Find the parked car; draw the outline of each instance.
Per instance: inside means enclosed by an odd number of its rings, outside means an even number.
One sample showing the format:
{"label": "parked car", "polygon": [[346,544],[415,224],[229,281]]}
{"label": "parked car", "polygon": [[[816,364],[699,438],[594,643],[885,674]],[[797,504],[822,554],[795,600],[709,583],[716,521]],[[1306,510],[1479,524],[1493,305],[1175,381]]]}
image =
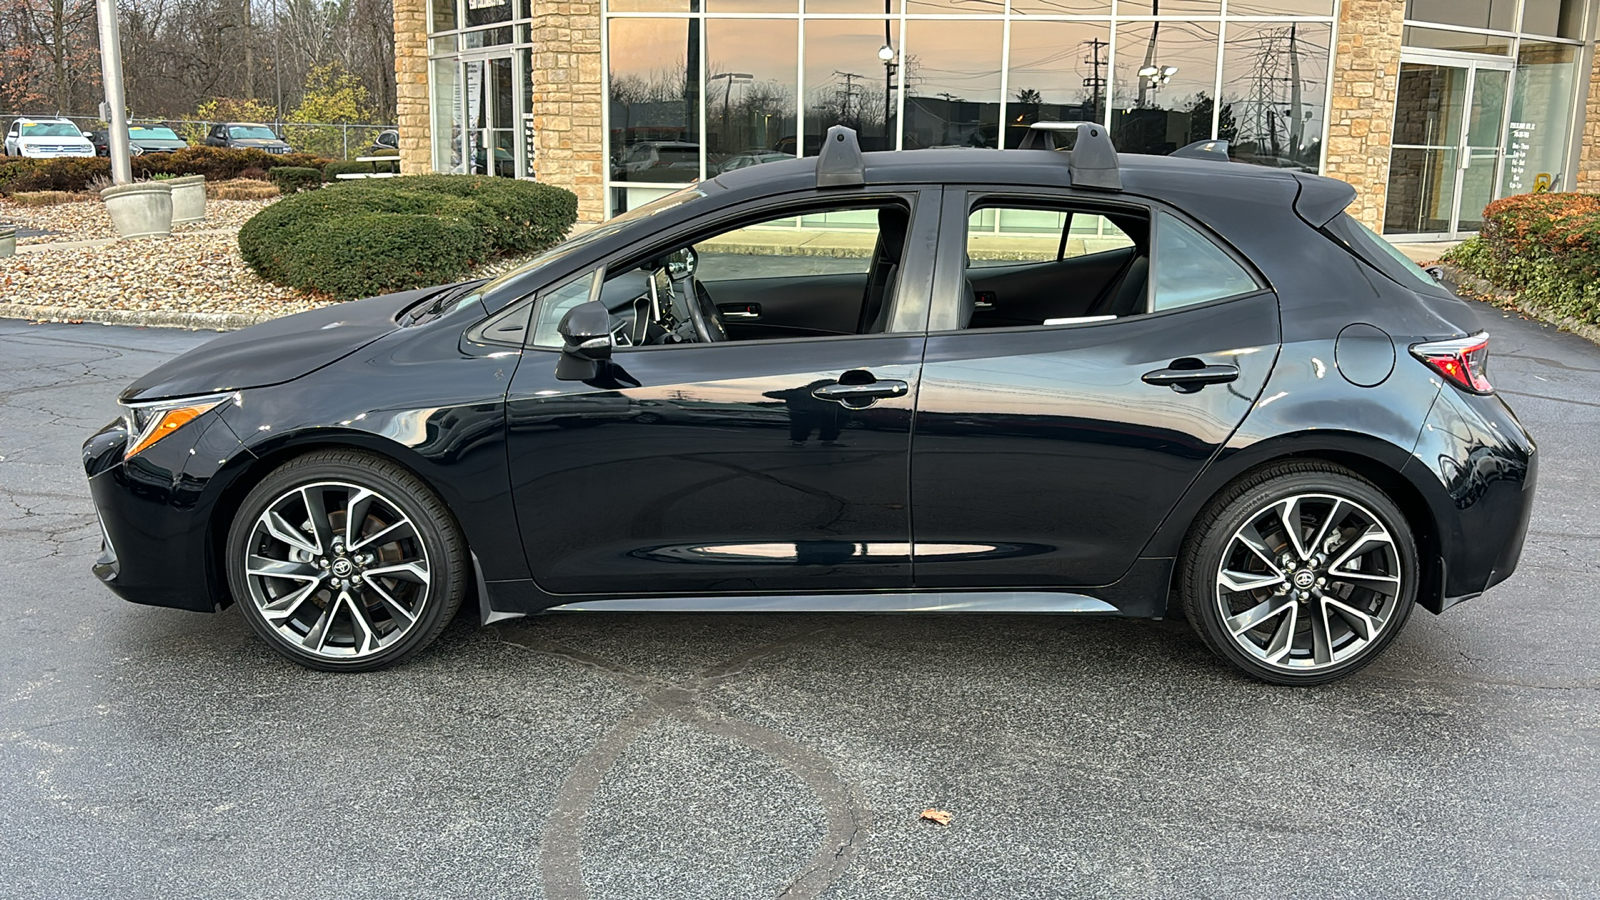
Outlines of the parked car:
{"label": "parked car", "polygon": [[[169,127],[162,125],[130,125],[129,130],[129,146],[131,155],[136,156],[147,154],[170,152],[188,147],[188,143]],[[100,129],[88,133],[97,155],[104,157],[109,156],[109,129]]]}
{"label": "parked car", "polygon": [[283,154],[293,152],[291,146],[269,127],[262,124],[238,122],[230,122],[213,125],[208,132],[205,143],[209,146],[215,146],[236,149],[260,149],[270,153]]}
{"label": "parked car", "polygon": [[734,155],[720,162],[714,168],[720,172],[727,172],[755,165],[792,159],[792,155],[766,150],[751,150]]}
{"label": "parked car", "polygon": [[682,141],[646,141],[634,144],[626,148],[619,163],[613,167],[614,177],[621,180],[679,183],[692,180],[699,175],[699,144]]}
{"label": "parked car", "polygon": [[79,127],[69,120],[57,117],[18,117],[11,122],[4,139],[4,154],[9,157],[46,158],[95,156],[94,147]]}
{"label": "parked car", "polygon": [[[1535,445],[1485,376],[1490,342],[1468,307],[1345,212],[1355,190],[1317,175],[1209,160],[1118,155],[1101,125],[1081,125],[1073,151],[964,149],[862,154],[848,128],[830,129],[820,156],[742,168],[636,208],[499,277],[339,304],[225,335],[154,369],[121,392],[125,415],[86,440],[82,453],[105,538],[95,572],[113,591],[135,602],[210,612],[236,601],[252,628],[280,654],[315,669],[366,670],[408,658],[432,641],[469,596],[484,622],[557,610],[997,611],[1185,618],[1222,659],[1256,678],[1295,686],[1333,681],[1374,660],[1419,605],[1434,614],[1475,597],[1514,572],[1527,531],[1537,471]],[[853,242],[874,247],[859,269],[815,271],[792,265],[819,237],[797,228],[795,258],[751,255],[739,269],[700,273],[697,245],[795,220],[849,222]],[[1061,222],[1060,250],[1002,266],[971,266],[968,227],[1017,217]],[[1065,239],[1081,216],[1129,237],[1124,245],[1080,254]]]}
{"label": "parked car", "polygon": [[383,129],[375,138],[368,150],[369,155],[374,154],[393,153],[398,154],[399,149],[398,140],[398,129]]}

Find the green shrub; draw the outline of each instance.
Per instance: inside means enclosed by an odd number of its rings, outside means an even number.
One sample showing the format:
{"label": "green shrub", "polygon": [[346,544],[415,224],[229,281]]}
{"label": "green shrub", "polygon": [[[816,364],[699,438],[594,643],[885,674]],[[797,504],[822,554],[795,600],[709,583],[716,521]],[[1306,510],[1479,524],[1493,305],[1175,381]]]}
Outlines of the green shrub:
{"label": "green shrub", "polygon": [[[201,146],[185,148],[171,153],[147,154],[133,157],[130,164],[135,179],[148,179],[160,175],[176,176],[203,175],[209,182],[236,178],[249,169],[270,170],[289,166],[321,170],[329,161],[306,154],[272,154],[256,149],[234,149]],[[0,195],[8,196],[19,191],[59,190],[73,192],[87,190],[90,182],[99,177],[109,178],[111,174],[109,159],[97,158],[13,159],[0,163]]]}
{"label": "green shrub", "polygon": [[[560,241],[576,218],[576,197],[569,192],[537,183],[468,176],[411,176],[392,178],[342,181],[312,192],[293,194],[252,217],[239,232],[240,255],[261,277],[278,284],[323,292],[343,300],[452,281],[464,276],[471,266],[492,257],[539,251]],[[398,238],[376,234],[390,228]],[[418,218],[433,224],[412,225]]]}
{"label": "green shrub", "polygon": [[472,225],[452,217],[384,212],[363,212],[334,219],[322,220],[299,232],[293,253],[286,258],[285,279],[295,286],[345,300],[455,281],[478,259],[482,240]]}
{"label": "green shrub", "polygon": [[1516,292],[1520,302],[1589,323],[1600,323],[1600,196],[1574,193],[1547,193],[1510,196],[1493,202],[1485,210],[1481,234],[1445,254],[1445,260],[1486,280],[1500,288]]}
{"label": "green shrub", "polygon": [[304,190],[314,190],[322,185],[322,173],[316,169],[308,167],[281,166],[269,170],[269,178],[282,194],[287,195],[297,193]]}

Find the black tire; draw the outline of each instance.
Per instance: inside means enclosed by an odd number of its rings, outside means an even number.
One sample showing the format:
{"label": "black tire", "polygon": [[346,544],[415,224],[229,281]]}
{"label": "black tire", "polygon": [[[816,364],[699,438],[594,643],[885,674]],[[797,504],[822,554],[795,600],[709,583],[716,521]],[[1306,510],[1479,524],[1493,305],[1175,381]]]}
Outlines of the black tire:
{"label": "black tire", "polygon": [[[366,671],[402,662],[433,642],[457,612],[467,591],[469,556],[458,525],[443,501],[418,477],[388,459],[357,450],[314,451],[277,467],[250,491],[233,519],[225,549],[229,587],[247,622],[275,651],[309,668],[333,671]],[[350,518],[361,519],[353,532],[346,527]],[[320,517],[312,513],[314,503],[324,511]],[[342,511],[328,508],[343,501]]]}
{"label": "black tire", "polygon": [[[1321,461],[1294,460],[1272,464],[1245,475],[1222,491],[1194,521],[1179,560],[1179,596],[1184,615],[1205,644],[1220,657],[1252,677],[1275,684],[1303,686],[1327,683],[1348,676],[1376,658],[1402,629],[1415,603],[1420,575],[1413,533],[1403,513],[1379,487],[1345,468]],[[1298,539],[1290,534],[1290,520],[1300,524]]]}

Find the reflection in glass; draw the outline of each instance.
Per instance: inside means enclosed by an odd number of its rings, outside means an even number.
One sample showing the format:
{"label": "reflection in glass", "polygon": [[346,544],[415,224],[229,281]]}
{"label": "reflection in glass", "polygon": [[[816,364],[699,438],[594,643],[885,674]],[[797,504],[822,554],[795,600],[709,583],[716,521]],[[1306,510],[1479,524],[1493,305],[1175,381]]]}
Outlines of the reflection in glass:
{"label": "reflection in glass", "polygon": [[1426,49],[1436,49],[1467,53],[1477,53],[1491,55],[1508,55],[1510,51],[1510,38],[1478,33],[1460,32],[1407,26],[1402,29],[1402,42],[1405,46]]}
{"label": "reflection in glass", "polygon": [[609,23],[610,58],[609,89],[610,115],[609,149],[612,180],[657,183],[687,183],[700,177],[698,132],[700,29],[699,19],[612,19]]}
{"label": "reflection in glass", "polygon": [[1459,143],[1462,118],[1464,114],[1468,70],[1464,68],[1431,64],[1402,62],[1396,97],[1396,110],[1393,143],[1398,145],[1439,146],[1453,147]]}
{"label": "reflection in glass", "polygon": [[431,31],[436,32],[450,31],[456,28],[457,17],[456,0],[432,0],[431,7]]}
{"label": "reflection in glass", "polygon": [[1313,172],[1319,169],[1331,27],[1321,23],[1233,23],[1228,24],[1223,55],[1223,77],[1217,135],[1231,142],[1230,154],[1240,161]]}
{"label": "reflection in glass", "polygon": [[1507,31],[1514,30],[1517,0],[1406,0],[1405,19],[1475,28]]}
{"label": "reflection in glass", "polygon": [[1104,121],[1108,78],[1109,27],[1102,23],[1040,21],[1013,25],[1011,32],[1009,90],[1005,147],[1016,148],[1032,123],[1040,121]]}
{"label": "reflection in glass", "polygon": [[1515,194],[1531,191],[1542,185],[1551,190],[1567,190],[1570,185],[1564,169],[1570,132],[1578,47],[1524,40],[1519,49],[1507,144],[1502,194]]}
{"label": "reflection in glass", "polygon": [[1522,31],[1525,33],[1570,38],[1579,38],[1582,24],[1583,0],[1525,0],[1523,11]]}
{"label": "reflection in glass", "polygon": [[1001,70],[1002,21],[913,20],[907,23],[906,72],[907,95],[904,108],[903,148],[910,149],[937,147],[997,147]]}
{"label": "reflection in glass", "polygon": [[802,0],[805,13],[814,15],[835,13],[858,14],[879,14],[898,15],[901,10],[900,0]]}
{"label": "reflection in glass", "polygon": [[[900,48],[898,22],[880,20],[807,20],[802,24],[805,30],[804,111],[805,155],[815,155],[828,128],[839,123],[855,129],[863,151],[896,149],[889,126],[896,114],[899,56],[884,61],[879,54],[881,47]],[[778,151],[794,153],[793,141],[776,145]]]}
{"label": "reflection in glass", "polygon": [[1121,0],[1118,9],[1119,16],[1165,15],[1219,15],[1221,11],[1221,0]]}
{"label": "reflection in glass", "polygon": [[1229,16],[1288,15],[1306,15],[1331,16],[1334,11],[1334,0],[1229,0],[1228,9]]}
{"label": "reflection in glass", "polygon": [[1120,23],[1117,33],[1117,51],[1113,86],[1111,134],[1120,152],[1166,155],[1191,142],[1213,138],[1214,91],[1218,49],[1218,24],[1214,22],[1144,22]]}
{"label": "reflection in glass", "polygon": [[1109,15],[1111,8],[1111,0],[1012,0],[1011,10],[1014,15]]}
{"label": "reflection in glass", "polygon": [[907,14],[959,14],[1002,15],[1005,10],[1005,0],[907,0]]}
{"label": "reflection in glass", "polygon": [[450,173],[462,173],[461,97],[458,81],[458,63],[453,59],[438,59],[432,61],[433,76],[432,129],[434,166],[435,171]]}
{"label": "reflection in glass", "polygon": [[465,21],[463,26],[468,28],[510,21],[512,17],[511,0],[465,0]]}
{"label": "reflection in glass", "polygon": [[1449,233],[1451,215],[1455,200],[1456,149],[1422,148],[1397,148],[1392,151],[1384,221],[1384,233],[1392,234]]}
{"label": "reflection in glass", "polygon": [[[797,90],[798,22],[794,20],[752,19],[714,19],[707,21],[706,134],[708,175],[791,157],[797,127],[796,106]],[[787,154],[775,150],[779,145],[791,148]]]}

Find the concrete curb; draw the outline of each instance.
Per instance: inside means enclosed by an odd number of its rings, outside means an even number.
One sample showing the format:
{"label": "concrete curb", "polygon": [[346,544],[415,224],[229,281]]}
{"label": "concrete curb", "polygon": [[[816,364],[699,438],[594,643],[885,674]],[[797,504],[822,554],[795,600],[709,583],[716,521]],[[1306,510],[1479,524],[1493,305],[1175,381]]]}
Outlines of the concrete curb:
{"label": "concrete curb", "polygon": [[0,303],[0,318],[20,319],[37,322],[78,323],[223,331],[236,330],[278,318],[280,315],[261,313],[220,313],[153,310],[148,311],[46,306],[12,303]]}
{"label": "concrete curb", "polygon": [[1600,345],[1600,326],[1587,323],[1570,316],[1563,316],[1521,302],[1517,294],[1500,289],[1488,281],[1448,263],[1440,263],[1446,283],[1454,290],[1467,296],[1485,299],[1498,305],[1510,307],[1530,318],[1546,323]]}

